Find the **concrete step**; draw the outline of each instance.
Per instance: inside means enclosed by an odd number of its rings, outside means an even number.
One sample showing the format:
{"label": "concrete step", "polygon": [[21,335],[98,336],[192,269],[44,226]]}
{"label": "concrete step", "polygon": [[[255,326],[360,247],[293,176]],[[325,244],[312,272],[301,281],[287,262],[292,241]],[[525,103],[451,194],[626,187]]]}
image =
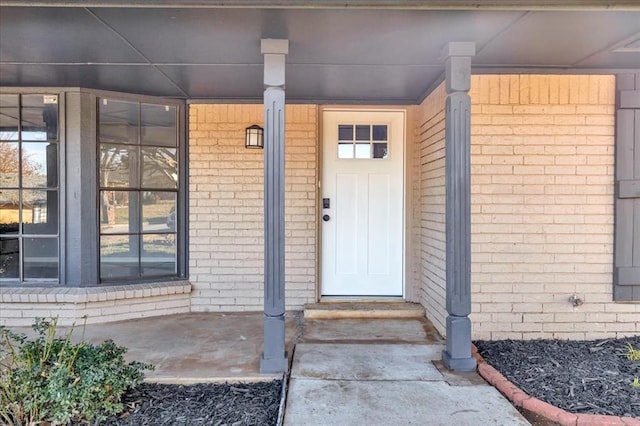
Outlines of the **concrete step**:
{"label": "concrete step", "polygon": [[305,305],[304,310],[304,319],[373,319],[424,318],[425,314],[424,308],[420,304],[401,301],[378,301],[374,302],[368,301],[323,301],[319,303]]}

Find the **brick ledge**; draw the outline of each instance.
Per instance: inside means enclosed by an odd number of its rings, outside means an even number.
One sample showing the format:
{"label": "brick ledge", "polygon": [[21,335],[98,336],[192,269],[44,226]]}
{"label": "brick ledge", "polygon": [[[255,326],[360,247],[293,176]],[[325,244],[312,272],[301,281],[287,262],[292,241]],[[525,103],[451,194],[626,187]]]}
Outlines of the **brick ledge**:
{"label": "brick ledge", "polygon": [[527,394],[514,384],[498,371],[487,363],[478,352],[476,347],[472,344],[472,351],[478,365],[477,369],[479,374],[488,382],[496,388],[516,406],[521,407],[559,424],[563,426],[585,426],[589,425],[614,426],[640,426],[640,418],[613,416],[571,413],[531,396]]}
{"label": "brick ledge", "polygon": [[192,289],[191,283],[185,280],[142,283],[124,285],[109,285],[90,287],[0,287],[0,302],[5,303],[71,303],[75,304],[140,298],[167,295],[190,294]]}

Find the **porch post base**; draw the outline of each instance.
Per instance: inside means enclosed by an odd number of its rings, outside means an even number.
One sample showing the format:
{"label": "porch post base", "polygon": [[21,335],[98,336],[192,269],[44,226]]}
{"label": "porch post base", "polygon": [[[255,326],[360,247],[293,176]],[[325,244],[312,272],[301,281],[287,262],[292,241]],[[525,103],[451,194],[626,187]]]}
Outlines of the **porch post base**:
{"label": "porch post base", "polygon": [[285,319],[284,315],[276,316],[272,316],[264,315],[264,343],[263,352],[260,361],[260,373],[283,373],[287,371],[288,367],[288,361],[287,354],[283,349],[285,346]]}
{"label": "porch post base", "polygon": [[449,315],[446,320],[446,348],[442,354],[442,360],[445,366],[450,369],[456,371],[474,371],[476,368],[476,360],[471,354],[471,324],[470,319],[466,316],[461,317],[457,316]]}

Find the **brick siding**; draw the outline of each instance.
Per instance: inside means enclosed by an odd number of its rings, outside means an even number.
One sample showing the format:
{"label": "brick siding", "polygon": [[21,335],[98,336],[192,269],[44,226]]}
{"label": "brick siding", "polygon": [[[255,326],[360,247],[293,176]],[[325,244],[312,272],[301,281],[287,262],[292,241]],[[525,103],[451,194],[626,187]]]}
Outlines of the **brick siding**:
{"label": "brick siding", "polygon": [[[245,128],[253,124],[263,124],[263,105],[193,105],[189,110],[190,221],[189,251],[190,263],[190,280],[193,286],[191,310],[195,312],[220,311],[261,311],[263,305],[263,150],[244,148]],[[285,220],[286,224],[286,297],[287,309],[301,309],[305,303],[315,302],[316,295],[316,206],[318,110],[316,105],[287,105],[286,112]]]}
{"label": "brick siding", "polygon": [[185,281],[147,283],[80,288],[76,287],[0,287],[0,326],[30,326],[36,317],[58,317],[58,324],[62,325],[83,324],[86,316],[86,324],[109,322],[190,312],[190,299],[191,285]]}
{"label": "brick siding", "polygon": [[[473,332],[475,338],[491,339],[510,338],[558,338],[585,339],[636,334],[640,332],[640,304],[612,303],[614,152],[614,127],[615,77],[608,76],[477,75],[472,77],[472,240]],[[573,294],[585,303],[575,308],[568,301]]]}
{"label": "brick siding", "polygon": [[413,246],[416,250],[414,259],[415,277],[419,282],[418,300],[425,308],[426,316],[443,335],[445,331],[446,310],[445,305],[446,288],[445,275],[446,268],[445,235],[445,113],[444,109],[446,96],[443,84],[433,91],[414,112],[415,122],[413,182],[414,211],[413,220]]}

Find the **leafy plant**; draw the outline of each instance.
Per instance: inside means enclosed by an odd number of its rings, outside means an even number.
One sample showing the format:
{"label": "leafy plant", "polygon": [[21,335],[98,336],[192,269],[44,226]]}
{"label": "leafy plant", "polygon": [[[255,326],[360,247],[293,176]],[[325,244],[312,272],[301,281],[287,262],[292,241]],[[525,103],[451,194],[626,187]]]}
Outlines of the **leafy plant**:
{"label": "leafy plant", "polygon": [[636,377],[633,382],[632,385],[635,388],[640,388],[640,378]]}
{"label": "leafy plant", "polygon": [[125,392],[141,383],[144,377],[143,371],[153,369],[152,365],[136,362],[126,363],[124,359],[126,348],[118,346],[110,339],[96,346],[85,342],[73,343],[71,339],[74,327],[62,337],[56,337],[57,318],[49,320],[37,318],[32,327],[37,334],[36,339],[30,340],[23,334],[17,334],[0,325],[0,421],[10,425],[27,425],[49,422],[55,425],[76,421],[97,422],[104,420],[108,415],[120,413],[124,409],[121,399]]}

